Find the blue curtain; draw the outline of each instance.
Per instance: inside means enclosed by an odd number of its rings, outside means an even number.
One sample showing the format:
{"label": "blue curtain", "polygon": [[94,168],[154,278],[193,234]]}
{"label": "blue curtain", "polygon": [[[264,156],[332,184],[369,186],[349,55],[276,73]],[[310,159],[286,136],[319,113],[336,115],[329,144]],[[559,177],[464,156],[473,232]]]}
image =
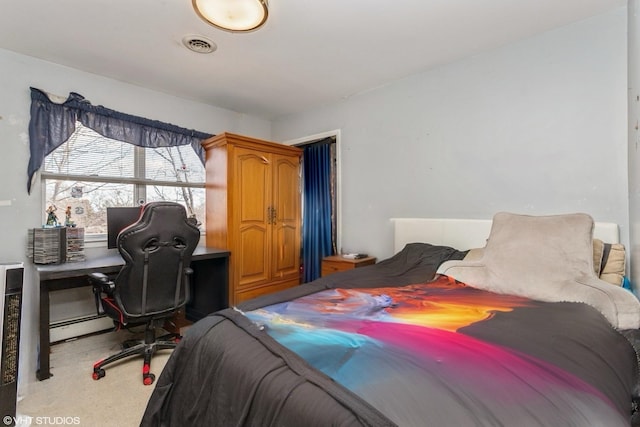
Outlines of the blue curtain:
{"label": "blue curtain", "polygon": [[74,133],[76,121],[106,137],[144,147],[166,147],[190,144],[204,164],[205,154],[200,142],[212,135],[179,127],[171,124],[130,115],[99,106],[94,106],[81,95],[71,92],[64,103],[53,103],[44,91],[31,87],[31,102],[29,130],[30,146],[30,158],[28,166],[28,176],[27,189],[30,194],[33,176],[41,166],[45,157],[62,144]]}
{"label": "blue curtain", "polygon": [[333,140],[328,138],[326,139],[303,147],[304,194],[303,213],[303,283],[310,282],[321,276],[321,258],[333,254],[332,229],[331,162],[332,162],[331,147]]}

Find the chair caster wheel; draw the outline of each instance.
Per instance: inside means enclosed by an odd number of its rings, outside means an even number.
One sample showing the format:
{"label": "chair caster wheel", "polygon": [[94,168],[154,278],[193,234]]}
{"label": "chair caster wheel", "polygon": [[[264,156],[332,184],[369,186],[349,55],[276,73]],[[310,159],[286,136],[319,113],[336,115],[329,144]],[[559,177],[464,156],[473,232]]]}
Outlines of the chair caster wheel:
{"label": "chair caster wheel", "polygon": [[155,375],[150,373],[151,374],[147,374],[143,375],[143,384],[146,385],[152,385],[155,379]]}
{"label": "chair caster wheel", "polygon": [[94,380],[98,380],[105,376],[106,374],[105,370],[103,369],[99,369],[94,371],[92,375],[92,376]]}

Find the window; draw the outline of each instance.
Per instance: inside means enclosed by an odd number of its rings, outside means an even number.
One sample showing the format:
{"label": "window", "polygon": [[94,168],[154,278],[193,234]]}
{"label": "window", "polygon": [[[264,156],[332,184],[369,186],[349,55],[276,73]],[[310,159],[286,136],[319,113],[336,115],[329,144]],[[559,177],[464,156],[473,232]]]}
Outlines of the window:
{"label": "window", "polygon": [[44,183],[47,210],[54,209],[59,222],[64,225],[67,220],[84,229],[88,240],[104,237],[106,230],[106,208],[112,206],[134,206],[148,202],[161,200],[177,202],[185,206],[188,216],[195,216],[200,223],[204,223],[205,207],[205,171],[202,163],[190,145],[168,147],[144,148],[105,137],[76,121],[76,130],[66,142],[46,156],[41,177]]}

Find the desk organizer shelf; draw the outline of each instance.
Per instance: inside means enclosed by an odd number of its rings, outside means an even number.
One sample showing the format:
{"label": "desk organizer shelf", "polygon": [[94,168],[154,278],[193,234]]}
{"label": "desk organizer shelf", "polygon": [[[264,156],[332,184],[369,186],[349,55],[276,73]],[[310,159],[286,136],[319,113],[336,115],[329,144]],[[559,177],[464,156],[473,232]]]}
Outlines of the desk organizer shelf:
{"label": "desk organizer shelf", "polygon": [[85,259],[84,252],[84,228],[64,227],[56,227],[48,228],[34,228],[29,230],[28,235],[27,256],[33,260],[34,264],[58,264],[66,262],[82,261]]}

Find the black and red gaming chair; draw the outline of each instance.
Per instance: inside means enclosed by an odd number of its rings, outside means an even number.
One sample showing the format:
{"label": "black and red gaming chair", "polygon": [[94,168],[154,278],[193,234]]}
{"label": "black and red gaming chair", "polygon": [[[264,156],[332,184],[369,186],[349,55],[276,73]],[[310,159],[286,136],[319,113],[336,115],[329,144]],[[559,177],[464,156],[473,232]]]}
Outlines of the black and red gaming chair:
{"label": "black and red gaming chair", "polygon": [[113,319],[117,329],[134,325],[146,324],[144,341],[124,349],[120,352],[95,363],[93,369],[93,378],[97,380],[105,376],[104,366],[129,356],[144,355],[143,383],[150,386],[156,377],[150,372],[150,361],[156,350],[172,348],[176,347],[176,334],[156,338],[155,329],[159,327],[181,307],[185,305],[189,298],[189,277],[192,272],[190,268],[191,256],[198,243],[200,235],[198,228],[187,218],[184,206],[171,202],[153,202],[144,206],[139,220],[121,231],[117,238],[117,248],[126,263],[113,281],[101,273],[90,273],[89,279],[95,293],[98,312],[106,314]]}

